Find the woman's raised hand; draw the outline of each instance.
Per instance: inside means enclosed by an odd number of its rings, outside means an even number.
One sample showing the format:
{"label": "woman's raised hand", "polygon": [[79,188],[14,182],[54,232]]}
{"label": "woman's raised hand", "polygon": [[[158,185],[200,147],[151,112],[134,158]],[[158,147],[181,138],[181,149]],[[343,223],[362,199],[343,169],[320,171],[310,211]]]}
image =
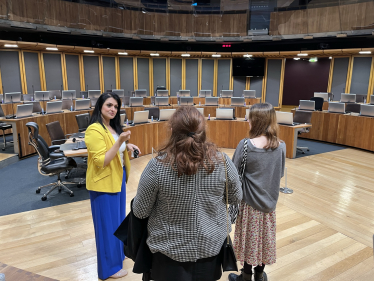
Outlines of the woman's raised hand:
{"label": "woman's raised hand", "polygon": [[119,137],[119,141],[122,143],[130,139],[131,131],[124,131],[126,132],[122,132]]}

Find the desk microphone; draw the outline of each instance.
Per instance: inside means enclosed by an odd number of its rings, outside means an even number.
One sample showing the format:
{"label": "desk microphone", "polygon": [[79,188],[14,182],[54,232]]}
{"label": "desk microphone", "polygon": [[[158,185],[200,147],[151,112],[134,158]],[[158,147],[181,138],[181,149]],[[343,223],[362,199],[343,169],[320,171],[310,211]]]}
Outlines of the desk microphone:
{"label": "desk microphone", "polygon": [[32,85],[33,97],[33,101],[35,101],[35,96],[34,85]]}
{"label": "desk microphone", "polygon": [[71,99],[73,102],[73,93],[71,93]]}
{"label": "desk microphone", "polygon": [[13,103],[12,94],[11,96],[11,103],[12,113],[12,117],[10,118],[14,118],[15,117],[14,112]]}
{"label": "desk microphone", "polygon": [[86,91],[88,91],[88,83],[86,86]]}

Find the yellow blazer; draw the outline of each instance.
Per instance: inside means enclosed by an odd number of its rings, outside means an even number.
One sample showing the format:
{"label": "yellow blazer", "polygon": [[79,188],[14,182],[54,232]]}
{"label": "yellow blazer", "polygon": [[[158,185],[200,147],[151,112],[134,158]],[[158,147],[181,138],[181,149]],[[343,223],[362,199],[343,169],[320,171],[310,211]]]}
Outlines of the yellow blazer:
{"label": "yellow blazer", "polygon": [[[104,167],[105,153],[114,145],[115,141],[112,135],[108,129],[104,129],[100,123],[93,123],[87,129],[85,135],[85,141],[88,152],[88,164],[86,176],[86,186],[87,190],[102,192],[113,193],[120,192],[121,190],[123,174],[123,170],[121,164],[119,151],[116,156],[108,165]],[[126,182],[128,181],[130,170],[130,161],[127,150],[127,148],[123,153],[124,157],[123,161],[126,172]]]}

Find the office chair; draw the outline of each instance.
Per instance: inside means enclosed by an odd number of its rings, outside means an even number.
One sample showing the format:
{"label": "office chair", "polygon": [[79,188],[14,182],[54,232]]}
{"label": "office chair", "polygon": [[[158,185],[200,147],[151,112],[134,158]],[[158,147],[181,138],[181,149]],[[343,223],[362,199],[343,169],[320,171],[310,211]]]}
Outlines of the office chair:
{"label": "office chair", "polygon": [[89,113],[85,113],[83,114],[79,114],[75,116],[78,125],[79,131],[80,132],[82,132],[86,130],[89,125],[90,118],[90,114]]}
{"label": "office chair", "polygon": [[73,100],[69,99],[64,99],[66,100],[62,100],[62,110],[70,110],[72,108],[73,104]]}
{"label": "office chair", "polygon": [[143,109],[149,111],[148,118],[148,119],[152,119],[151,118],[153,115],[154,120],[159,119],[159,117],[160,109],[157,107],[152,107],[151,108],[147,108]]}
{"label": "office chair", "polygon": [[42,112],[42,108],[40,102],[38,101],[25,101],[24,104],[33,104],[33,113],[38,113]]}
{"label": "office chair", "polygon": [[345,109],[346,113],[360,113],[361,107],[362,106],[358,103],[346,103],[345,105]]}
{"label": "office chair", "polygon": [[65,135],[63,131],[59,121],[56,121],[46,124],[46,127],[52,142],[52,145],[59,145],[64,144],[70,134]]}
{"label": "office chair", "polygon": [[0,94],[0,103],[3,103],[4,95],[2,94]]}
{"label": "office chair", "polygon": [[367,95],[360,94],[356,94],[356,102],[358,103],[362,103],[360,102],[364,103],[365,99],[366,101]]}
{"label": "office chair", "polygon": [[[12,125],[5,123],[1,121],[0,122],[0,130],[2,130],[3,136],[3,145],[4,145],[2,149],[2,151],[5,151],[6,147],[6,141],[5,134],[5,130],[7,130],[12,128]],[[5,115],[3,111],[1,105],[0,107],[0,117],[5,117]]]}
{"label": "office chair", "polygon": [[90,103],[92,108],[93,107],[94,108],[98,99],[99,98],[90,98]]}
{"label": "office chair", "polygon": [[334,100],[334,96],[333,93],[328,93],[328,99],[329,97],[331,102],[332,101]]}
{"label": "office chair", "polygon": [[[313,111],[300,110],[296,110],[294,115],[293,122],[299,123],[302,124],[306,124],[304,123],[310,124],[311,122],[312,115]],[[297,145],[297,150],[301,152],[303,154],[305,154],[305,150],[309,152],[309,148],[307,147],[298,147]],[[298,135],[302,133],[307,133],[309,132],[309,128],[304,128],[303,130],[299,131],[298,130]],[[323,101],[323,98],[322,99]]]}
{"label": "office chair", "polygon": [[128,96],[126,96],[122,98],[122,102],[125,106],[129,106],[130,97]]}
{"label": "office chair", "polygon": [[80,91],[78,95],[79,98],[85,97],[83,98],[88,98],[88,91]]}
{"label": "office chair", "polygon": [[322,97],[313,97],[309,99],[315,101],[315,110],[318,111],[322,111],[324,100]]}
{"label": "office chair", "polygon": [[47,200],[47,196],[55,189],[58,188],[59,193],[63,189],[69,193],[70,197],[74,196],[73,192],[64,185],[71,184],[77,184],[72,182],[65,182],[61,181],[61,173],[76,168],[77,166],[76,162],[71,158],[63,156],[63,154],[52,152],[59,146],[54,146],[48,147],[45,141],[39,134],[39,129],[38,125],[34,122],[29,122],[26,124],[28,131],[29,145],[33,146],[39,156],[38,161],[38,170],[41,175],[48,176],[52,176],[57,175],[57,181],[37,188],[36,193],[39,194],[41,189],[48,186],[53,186],[45,193],[41,199],[43,201]]}
{"label": "office chair", "polygon": [[32,94],[24,94],[22,95],[21,96],[21,100],[24,101],[31,101],[33,96]]}

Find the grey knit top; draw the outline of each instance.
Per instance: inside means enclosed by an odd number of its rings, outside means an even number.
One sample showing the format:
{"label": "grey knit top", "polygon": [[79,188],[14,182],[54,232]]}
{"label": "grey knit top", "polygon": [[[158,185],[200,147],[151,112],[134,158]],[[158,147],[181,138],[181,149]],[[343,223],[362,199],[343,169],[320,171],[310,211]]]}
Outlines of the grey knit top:
{"label": "grey knit top", "polygon": [[[268,213],[275,210],[277,201],[279,196],[280,180],[284,173],[286,150],[285,142],[281,142],[279,146],[275,150],[259,148],[255,147],[248,138],[247,157],[246,166],[242,184],[243,192],[243,201],[255,209],[265,213]],[[233,156],[233,162],[239,172],[244,150],[244,138],[238,145]]]}

